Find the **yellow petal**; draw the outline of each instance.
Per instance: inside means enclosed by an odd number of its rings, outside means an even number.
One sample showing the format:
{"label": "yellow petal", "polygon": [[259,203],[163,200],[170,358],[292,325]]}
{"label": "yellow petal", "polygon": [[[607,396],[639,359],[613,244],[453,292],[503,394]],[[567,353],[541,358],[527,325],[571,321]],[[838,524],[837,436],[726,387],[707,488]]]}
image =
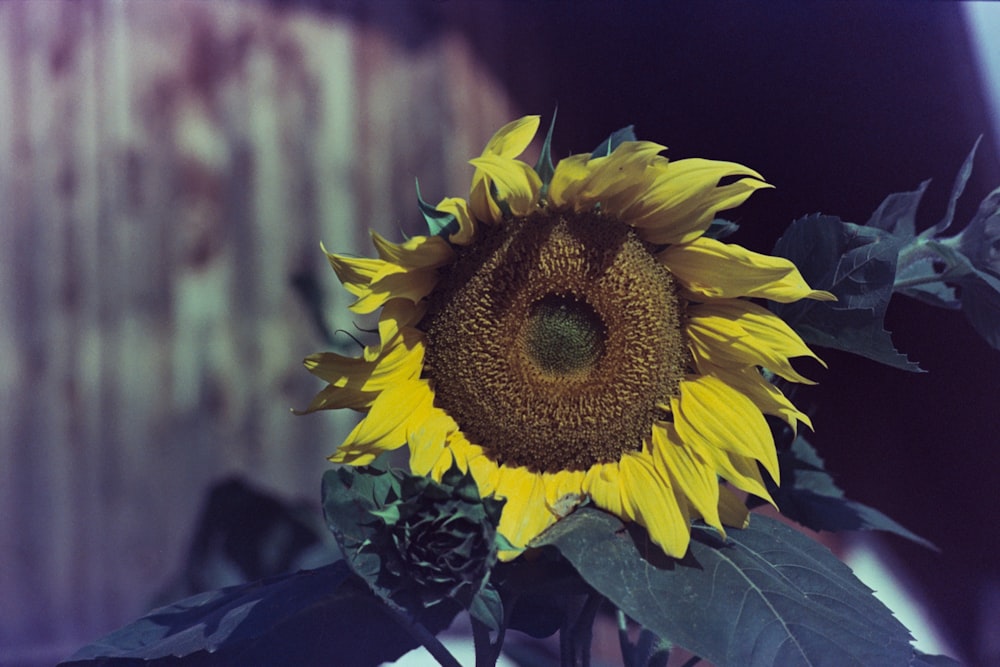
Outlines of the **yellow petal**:
{"label": "yellow petal", "polygon": [[622,500],[622,491],[619,464],[615,462],[596,465],[587,470],[583,483],[583,490],[592,500],[596,506],[620,517],[625,515]]}
{"label": "yellow petal", "polygon": [[525,468],[501,466],[497,475],[497,486],[494,492],[496,496],[506,498],[498,529],[515,547],[523,548],[535,537],[555,522],[557,517],[551,513],[546,505],[546,490],[542,475],[534,473]]}
{"label": "yellow petal", "polygon": [[[540,119],[538,116],[527,116],[507,124],[497,131],[487,144],[481,157],[498,157],[510,160],[518,156],[527,148],[537,131]],[[499,222],[502,218],[502,213],[490,193],[492,178],[483,170],[477,168],[473,176],[469,200],[469,208],[475,218],[484,222]]]}
{"label": "yellow petal", "polygon": [[426,310],[426,303],[422,302],[418,304],[406,299],[400,299],[388,300],[384,305],[379,315],[378,328],[380,344],[376,346],[369,346],[365,348],[364,358],[368,360],[374,360],[382,354],[382,350],[395,342],[396,337],[402,335],[405,340],[410,340],[415,333],[421,335],[423,334],[412,326],[418,323]]}
{"label": "yellow petal", "polygon": [[652,455],[658,469],[669,478],[674,488],[681,492],[687,501],[708,524],[722,530],[718,512],[718,502],[719,487],[715,470],[711,463],[699,456],[694,448],[687,447],[675,432],[673,425],[668,423],[658,423],[653,426],[652,437]]}
{"label": "yellow petal", "polygon": [[459,428],[453,419],[442,410],[435,408],[431,411],[430,416],[414,429],[408,441],[410,454],[409,461],[411,472],[417,475],[429,475],[441,457],[447,450],[448,436]]}
{"label": "yellow petal", "polygon": [[498,481],[500,467],[485,452],[482,447],[469,443],[462,432],[456,432],[449,438],[449,446],[455,453],[460,465],[463,469],[471,474],[476,482],[482,496],[495,494]]}
{"label": "yellow petal", "polygon": [[791,367],[790,358],[807,356],[823,363],[785,322],[764,308],[748,301],[736,299],[718,299],[702,304],[693,305],[688,308],[689,318],[687,330],[691,350],[697,362],[705,362],[724,367],[762,366],[790,381],[814,384]]}
{"label": "yellow petal", "polygon": [[582,470],[574,471],[564,470],[556,473],[545,473],[544,477],[546,493],[546,504],[550,511],[558,517],[564,517],[584,500],[584,479],[587,471]]}
{"label": "yellow petal", "polygon": [[589,208],[585,203],[580,201],[579,192],[586,184],[591,172],[589,165],[590,154],[577,154],[562,159],[556,165],[548,190],[549,203],[554,208],[560,208],[573,207],[575,211],[588,210],[592,205],[591,201]]}
{"label": "yellow petal", "polygon": [[666,148],[659,144],[643,141],[622,142],[609,156],[593,158],[588,154],[573,155],[560,161],[556,166],[549,188],[549,201],[554,208],[570,207],[576,211],[590,210],[599,202],[602,210],[614,216],[631,204],[647,190],[656,176],[648,167],[655,161],[666,163],[665,159],[656,155]]}
{"label": "yellow petal", "polygon": [[[755,190],[772,187],[761,180],[761,176],[750,168],[734,163],[693,158],[676,161],[656,168],[658,172],[656,179],[644,195],[620,215],[621,219],[639,230],[639,237],[657,244],[687,243],[702,235],[718,212],[737,206],[745,201]],[[741,175],[749,177],[718,187],[720,179]]]}
{"label": "yellow petal", "polygon": [[499,129],[488,142],[484,150],[483,155],[491,154],[503,157],[512,158],[519,156],[530,144],[537,132],[540,122],[540,115],[529,115],[508,123]]}
{"label": "yellow petal", "polygon": [[440,279],[436,269],[425,269],[390,275],[375,282],[367,289],[359,292],[357,301],[349,306],[351,311],[361,314],[367,314],[373,312],[393,299],[406,299],[414,303],[418,302],[432,292]]}
{"label": "yellow petal", "polygon": [[363,314],[373,312],[390,300],[396,298],[403,298],[416,303],[432,291],[438,280],[437,265],[409,270],[397,263],[381,259],[363,258],[354,258],[326,252],[329,262],[347,291],[359,299],[349,307],[352,311]]}
{"label": "yellow petal", "polygon": [[586,201],[600,202],[602,211],[617,217],[625,210],[636,202],[637,198],[646,196],[646,192],[653,183],[658,171],[649,166],[655,164],[662,168],[667,164],[667,160],[656,155],[667,147],[656,143],[644,141],[622,142],[606,159],[591,160],[593,167],[585,186],[579,196]]}
{"label": "yellow petal", "polygon": [[756,366],[749,366],[737,369],[730,369],[699,361],[697,364],[699,373],[716,375],[727,384],[748,397],[762,413],[782,418],[795,432],[800,421],[812,430],[812,424],[808,415],[798,410],[779,388],[765,378]]}
{"label": "yellow petal", "polygon": [[397,449],[406,443],[408,435],[419,427],[432,413],[433,395],[426,380],[411,380],[393,385],[381,392],[372,404],[369,413],[356,426],[329,460],[336,463],[349,463],[355,465],[366,465],[383,452]]}
{"label": "yellow petal", "polygon": [[474,240],[476,232],[475,220],[472,215],[465,200],[457,197],[443,199],[436,207],[436,209],[445,213],[449,213],[455,217],[459,227],[457,232],[449,236],[449,242],[455,245],[467,245]]}
{"label": "yellow petal", "polygon": [[[532,167],[523,162],[491,155],[474,159],[470,162],[490,178],[497,191],[495,200],[505,203],[512,213],[517,216],[525,216],[536,208],[541,187],[541,180]],[[493,216],[494,221],[498,218]]]}
{"label": "yellow petal", "polygon": [[774,502],[767,489],[756,460],[752,458],[721,450],[715,450],[712,454],[713,461],[720,476],[737,488],[757,496],[776,507]]}
{"label": "yellow petal", "polygon": [[720,485],[719,494],[719,514],[722,521],[725,525],[741,529],[745,529],[749,524],[750,518],[750,514],[745,504],[732,490],[725,486]]}
{"label": "yellow petal", "polygon": [[[410,271],[418,269],[437,268],[452,263],[456,257],[453,250],[444,239],[438,236],[415,236],[400,244],[392,243],[377,233],[371,232],[373,243],[381,259],[397,266],[403,271]],[[387,271],[383,274],[375,274],[375,280],[393,271]]]}
{"label": "yellow petal", "polygon": [[682,557],[687,550],[690,539],[690,526],[678,506],[669,482],[658,474],[647,452],[624,455],[620,462],[620,470],[624,516],[646,528],[652,541],[661,547],[668,556]]}
{"label": "yellow petal", "polygon": [[784,303],[806,298],[828,301],[837,299],[828,292],[811,289],[792,262],[784,258],[765,255],[750,251],[738,245],[728,244],[702,236],[690,242],[671,246],[657,255],[657,259],[664,264],[685,288],[700,296],[714,298],[756,297]]}
{"label": "yellow petal", "polygon": [[677,434],[684,442],[699,444],[702,452],[720,449],[759,460],[777,482],[779,476],[777,457],[771,432],[762,414],[750,400],[715,376],[705,375],[683,380],[679,384],[680,396],[671,398],[671,409]]}
{"label": "yellow petal", "polygon": [[375,275],[385,271],[389,264],[383,260],[370,258],[356,258],[330,253],[323,249],[331,266],[347,291],[356,296],[369,290],[372,281]]}
{"label": "yellow petal", "polygon": [[335,353],[320,353],[311,355],[305,359],[304,364],[308,370],[330,384],[304,412],[310,412],[321,409],[336,409],[340,408],[363,409],[369,407],[379,393],[395,383],[419,377],[423,366],[423,342],[414,335],[415,340],[398,344],[386,349],[385,353],[374,361],[343,356]]}

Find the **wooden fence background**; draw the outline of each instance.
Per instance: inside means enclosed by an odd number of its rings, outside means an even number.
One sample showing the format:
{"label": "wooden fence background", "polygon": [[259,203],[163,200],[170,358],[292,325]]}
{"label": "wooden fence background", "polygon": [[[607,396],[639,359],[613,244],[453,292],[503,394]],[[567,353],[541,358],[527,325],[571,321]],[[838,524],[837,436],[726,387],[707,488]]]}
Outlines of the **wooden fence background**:
{"label": "wooden fence background", "polygon": [[330,294],[330,311],[342,313],[347,302],[318,247],[321,240],[332,248],[369,255],[368,228],[398,239],[400,230],[417,233],[413,177],[429,201],[465,191],[471,171],[466,162],[516,110],[460,35],[445,33],[424,41],[417,31],[433,27],[433,4],[346,2],[324,12],[248,2],[20,1],[0,2],[0,665],[49,664],[146,610],[150,597],[179,567],[204,490],[214,480],[235,472],[281,494],[318,499],[319,479],[349,416],[292,417],[289,407],[304,406],[320,384],[300,367],[301,357],[324,346],[290,285],[291,275],[312,270]]}

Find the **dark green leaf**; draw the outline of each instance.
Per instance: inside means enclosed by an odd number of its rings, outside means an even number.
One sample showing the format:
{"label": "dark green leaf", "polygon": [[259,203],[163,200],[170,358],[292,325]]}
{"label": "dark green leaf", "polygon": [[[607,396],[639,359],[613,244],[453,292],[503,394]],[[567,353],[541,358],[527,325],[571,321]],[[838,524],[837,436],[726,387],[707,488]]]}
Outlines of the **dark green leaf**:
{"label": "dark green leaf", "polygon": [[347,542],[347,547],[352,548],[368,539],[371,533],[372,511],[377,510],[383,501],[398,488],[398,480],[387,471],[379,472],[369,468],[369,474],[357,474],[353,467],[346,466],[339,468],[325,471],[322,481],[322,495],[324,512],[328,525],[337,538],[343,550]]}
{"label": "dark green leaf", "polygon": [[891,194],[884,200],[866,224],[870,227],[881,229],[900,238],[904,242],[915,236],[915,217],[920,202],[931,180],[925,180],[915,191]]}
{"label": "dark green leaf", "polygon": [[882,230],[848,223],[831,216],[813,215],[794,222],[777,242],[773,252],[794,262],[808,283],[815,288],[831,291],[839,298],[835,303],[804,300],[788,304],[771,304],[772,309],[795,329],[808,343],[848,351],[903,370],[920,371],[920,367],[896,351],[884,326],[885,313],[892,294],[897,260],[900,244],[897,238]]}
{"label": "dark green leaf", "polygon": [[995,349],[1000,349],[1000,293],[984,280],[977,280],[963,285],[961,296],[962,310],[966,317],[979,334]]}
{"label": "dark green leaf", "polygon": [[629,125],[614,132],[591,152],[591,158],[605,157],[609,155],[621,144],[627,141],[636,141],[636,137],[633,125]]}
{"label": "dark green leaf", "polygon": [[[182,664],[188,667],[238,667],[246,665],[295,665],[320,667],[335,664],[366,666],[391,661],[419,645],[395,622],[396,617],[353,575],[343,561],[331,565],[202,594],[156,610],[75,653],[62,667],[143,665],[149,667]],[[438,619],[433,631],[441,631],[450,619]]]}
{"label": "dark green leaf", "polygon": [[778,453],[782,483],[780,487],[769,483],[769,491],[783,515],[813,530],[834,532],[861,530],[875,530],[893,533],[933,550],[938,550],[934,544],[914,533],[878,510],[859,502],[847,499],[832,477],[824,468],[824,463],[815,450],[803,437],[798,436],[789,448]]}
{"label": "dark green leaf", "polygon": [[747,530],[730,530],[725,545],[720,545],[715,531],[695,526],[688,555],[680,561],[666,557],[641,529],[594,508],[581,508],[541,535],[531,546],[553,546],[565,556],[587,582],[635,620],[664,639],[689,650],[720,667],[824,665],[905,665],[914,655],[908,632],[853,574],[823,546],[779,522],[755,514]]}

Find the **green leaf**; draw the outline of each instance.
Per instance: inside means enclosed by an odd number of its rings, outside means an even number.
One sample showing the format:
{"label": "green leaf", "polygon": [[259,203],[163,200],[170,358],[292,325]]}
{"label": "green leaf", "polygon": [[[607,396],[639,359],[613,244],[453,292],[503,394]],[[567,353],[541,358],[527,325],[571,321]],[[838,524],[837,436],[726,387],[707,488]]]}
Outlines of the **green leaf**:
{"label": "green leaf", "polygon": [[935,655],[927,654],[917,651],[913,660],[909,663],[908,667],[961,667],[961,663],[950,657],[942,655]]}
{"label": "green leaf", "polygon": [[551,146],[557,114],[557,108],[553,115],[549,128],[543,143],[542,148],[537,162],[534,169],[540,178],[542,185],[541,196],[544,198],[547,194],[548,188],[555,170],[551,155]]}
{"label": "green leaf", "polygon": [[500,594],[492,585],[486,584],[473,599],[468,611],[471,616],[482,623],[493,632],[499,631],[503,623],[503,606]]}
{"label": "green leaf", "polygon": [[419,210],[423,216],[428,227],[429,235],[434,236],[439,235],[448,236],[455,233],[459,230],[459,225],[456,217],[452,214],[445,212],[439,210],[424,201],[421,195],[418,180],[415,183]]}
{"label": "green leaf", "polygon": [[769,491],[784,516],[816,531],[875,530],[893,533],[933,550],[938,550],[934,544],[914,533],[878,510],[859,502],[847,499],[830,474],[825,470],[823,461],[813,447],[802,436],[798,436],[787,450],[779,451],[778,456],[782,482],[780,487],[769,482]]}
{"label": "green leaf", "polygon": [[911,192],[889,194],[868,221],[867,226],[880,229],[896,236],[905,241],[915,236],[915,216],[921,200],[931,180],[924,180],[916,190]]}
{"label": "green leaf", "polygon": [[708,229],[705,231],[704,236],[718,240],[724,239],[739,230],[739,226],[737,223],[720,218],[715,218],[711,223]]}
{"label": "green leaf", "polygon": [[[394,660],[419,645],[398,623],[395,617],[348,568],[342,560],[327,566],[197,595],[156,610],[84,648],[62,663],[61,667],[91,667],[141,664],[150,667],[182,664],[188,667],[236,667],[244,665],[326,665],[334,663],[371,667]],[[452,617],[440,617],[427,622],[432,633],[448,626]]]}
{"label": "green leaf", "polygon": [[774,246],[774,254],[785,257],[794,262],[807,282],[814,288],[831,291],[839,298],[836,302],[804,300],[788,304],[771,303],[771,308],[800,334],[807,343],[848,351],[903,370],[919,372],[921,368],[896,350],[884,325],[885,313],[892,294],[900,242],[896,237],[882,230],[844,222],[833,216],[814,215],[794,221]]}
{"label": "green leaf", "polygon": [[605,157],[609,155],[621,144],[627,141],[636,141],[636,137],[633,125],[629,125],[614,132],[591,152],[591,158]]}
{"label": "green leaf", "polygon": [[963,192],[972,171],[975,154],[982,139],[982,134],[977,139],[964,162],[956,175],[945,216],[937,224],[921,233],[921,237],[936,236],[947,230],[951,225],[958,200]]}
{"label": "green leaf", "polygon": [[689,551],[683,560],[669,559],[635,523],[627,526],[610,514],[591,508],[582,508],[560,521],[531,544],[536,547],[553,546],[564,555],[588,583],[635,620],[665,640],[684,647],[720,667],[828,665],[906,665],[915,655],[909,633],[852,573],[823,546],[778,521],[755,515],[746,530],[730,530],[724,546],[713,529],[695,526]]}

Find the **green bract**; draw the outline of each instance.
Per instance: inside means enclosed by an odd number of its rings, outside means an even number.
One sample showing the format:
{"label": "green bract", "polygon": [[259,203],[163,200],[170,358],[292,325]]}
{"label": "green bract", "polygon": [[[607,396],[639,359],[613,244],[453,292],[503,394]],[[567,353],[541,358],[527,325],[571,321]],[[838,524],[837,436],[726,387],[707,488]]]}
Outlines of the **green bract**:
{"label": "green bract", "polygon": [[492,627],[500,622],[499,598],[488,584],[490,572],[497,560],[497,548],[511,548],[496,530],[504,501],[490,497],[481,498],[473,476],[452,465],[440,482],[375,465],[365,467],[344,467],[324,475],[324,509],[328,523],[353,570],[365,579],[374,592],[395,607],[412,614],[442,603],[458,603]]}

